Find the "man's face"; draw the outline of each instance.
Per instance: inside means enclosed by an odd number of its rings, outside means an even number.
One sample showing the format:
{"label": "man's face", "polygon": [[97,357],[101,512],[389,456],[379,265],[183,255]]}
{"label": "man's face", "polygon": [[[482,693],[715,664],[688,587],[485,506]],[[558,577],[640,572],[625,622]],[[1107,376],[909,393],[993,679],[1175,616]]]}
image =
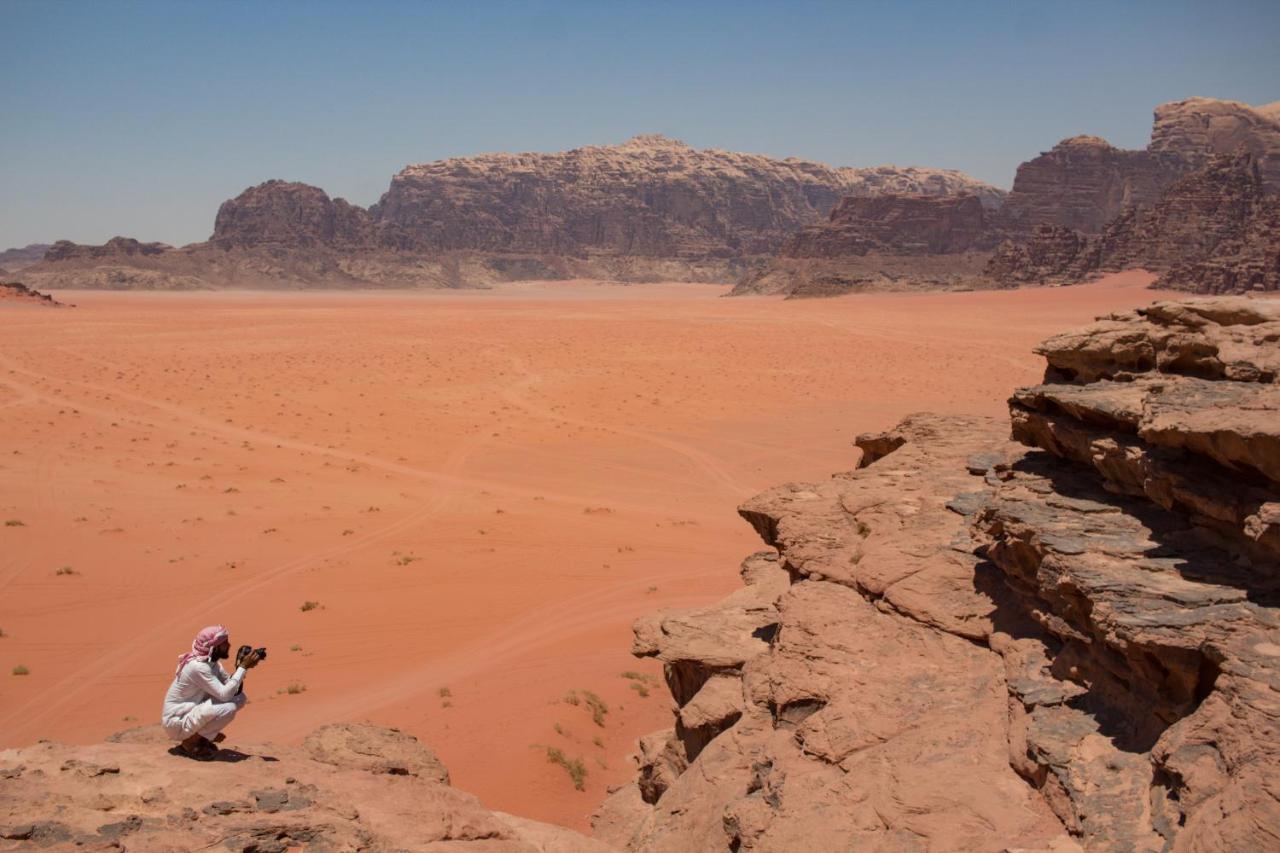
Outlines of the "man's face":
{"label": "man's face", "polygon": [[229,656],[230,643],[228,638],[214,647],[211,651],[211,659],[215,661],[227,659]]}

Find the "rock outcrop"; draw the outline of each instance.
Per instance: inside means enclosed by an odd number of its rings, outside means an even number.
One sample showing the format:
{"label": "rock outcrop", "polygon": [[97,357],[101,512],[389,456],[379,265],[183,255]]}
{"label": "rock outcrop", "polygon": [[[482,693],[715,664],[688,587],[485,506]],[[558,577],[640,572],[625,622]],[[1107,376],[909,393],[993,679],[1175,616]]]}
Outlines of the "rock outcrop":
{"label": "rock outcrop", "polygon": [[1191,167],[1187,159],[1174,152],[1160,153],[1117,149],[1105,140],[1095,136],[1076,136],[1063,141],[1047,152],[1019,166],[1005,208],[1006,217],[1012,227],[1027,230],[1039,225],[1048,224],[1089,233],[1098,233],[1125,208],[1153,203],[1165,188]]}
{"label": "rock outcrop", "polygon": [[1055,225],[1089,234],[1098,234],[1126,209],[1150,206],[1179,178],[1206,165],[1214,155],[1250,154],[1259,165],[1263,184],[1270,192],[1280,191],[1280,124],[1271,105],[1257,109],[1239,102],[1192,98],[1159,106],[1155,111],[1151,141],[1146,149],[1138,151],[1118,149],[1096,136],[1078,136],[1062,141],[1050,151],[1020,165],[1003,211],[1006,227],[1025,233],[1040,225]]}
{"label": "rock outcrop", "polygon": [[1241,102],[1194,97],[1156,107],[1148,151],[1159,154],[1171,153],[1197,166],[1201,165],[1214,155],[1231,155],[1247,153],[1258,163],[1264,185],[1271,191],[1280,191],[1280,110],[1275,103],[1254,108]]}
{"label": "rock outcrop", "polygon": [[489,811],[473,797],[450,787],[435,756],[407,735],[369,725],[329,726],[312,735],[303,749],[269,746],[224,750],[220,761],[196,762],[166,752],[167,739],[156,729],[133,730],[90,748],[45,742],[21,749],[0,751],[0,850],[35,848],[161,850],[223,849],[261,853],[299,849],[350,851],[360,850],[491,851],[498,853],[606,853],[611,847],[565,829]]}
{"label": "rock outcrop", "polygon": [[20,282],[8,282],[0,281],[0,306],[7,305],[33,305],[43,307],[64,307],[64,303],[59,302],[49,295],[32,289]]}
{"label": "rock outcrop", "polygon": [[993,494],[975,522],[984,551],[1045,634],[1020,640],[1047,673],[1082,690],[1069,701],[1045,703],[1026,692],[1011,706],[1019,739],[1018,770],[1041,789],[1067,826],[1093,846],[1127,845],[1130,849],[1233,850],[1271,847],[1280,831],[1280,620],[1280,397],[1275,392],[1280,304],[1236,300],[1159,304],[1044,343],[1047,384],[1018,391],[1011,402],[1015,438],[1037,449],[999,472]]}
{"label": "rock outcrop", "polygon": [[1280,310],[1271,303],[1239,299],[1155,305],[1046,342],[1047,384],[1018,391],[1011,403],[1015,444],[996,420],[913,416],[890,433],[861,437],[862,467],[822,483],[783,485],[748,501],[740,511],[771,548],[743,563],[744,588],[711,608],[660,614],[637,622],[635,652],[660,659],[677,709],[673,727],[643,739],[637,783],[617,791],[595,816],[598,837],[635,851],[790,849],[1145,850],[1268,849],[1280,835],[1280,576],[1276,532],[1280,517],[1280,401],[1275,397]]}
{"label": "rock outcrop", "polygon": [[1176,181],[1152,205],[1125,208],[1100,235],[1091,237],[1062,226],[1040,225],[1023,244],[1008,241],[1000,246],[987,268],[987,274],[1004,283],[1046,282],[1073,283],[1096,273],[1138,267],[1164,273],[1154,286],[1212,293],[1280,290],[1280,196],[1266,191],[1256,159],[1252,154],[1211,156],[1201,168]]}
{"label": "rock outcrop", "polygon": [[340,198],[332,199],[321,189],[301,183],[272,180],[246,190],[235,198],[224,202],[218,210],[210,243],[214,247],[226,250],[277,246],[295,249],[325,248],[338,250],[369,249],[375,247],[373,223],[367,211]]}

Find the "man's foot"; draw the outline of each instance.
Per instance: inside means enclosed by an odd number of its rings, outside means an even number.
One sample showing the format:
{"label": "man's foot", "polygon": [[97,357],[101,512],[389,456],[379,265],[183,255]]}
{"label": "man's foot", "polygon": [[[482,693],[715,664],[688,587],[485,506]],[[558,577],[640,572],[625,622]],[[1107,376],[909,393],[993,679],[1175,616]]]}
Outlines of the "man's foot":
{"label": "man's foot", "polygon": [[218,748],[210,741],[199,734],[195,734],[181,742],[178,747],[179,751],[187,757],[198,760],[206,760],[213,757],[218,752]]}
{"label": "man's foot", "polygon": [[226,736],[225,733],[220,732],[213,737],[211,742],[214,744],[218,744],[226,740]]}

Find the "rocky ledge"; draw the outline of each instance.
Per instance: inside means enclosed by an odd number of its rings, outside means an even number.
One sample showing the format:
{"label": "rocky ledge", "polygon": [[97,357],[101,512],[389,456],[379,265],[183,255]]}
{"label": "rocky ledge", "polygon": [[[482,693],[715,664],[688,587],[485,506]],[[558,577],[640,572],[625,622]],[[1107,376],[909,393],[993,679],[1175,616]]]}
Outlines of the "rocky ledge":
{"label": "rocky ledge", "polygon": [[449,786],[447,771],[430,750],[403,732],[364,725],[330,725],[313,732],[300,747],[250,746],[222,750],[220,761],[196,762],[165,752],[166,737],[156,728],[135,729],[112,737],[108,743],[87,747],[44,742],[21,749],[0,751],[0,850],[33,848],[172,851],[214,848],[259,853],[300,849],[336,851],[377,850],[472,851],[504,853],[605,853],[611,848],[565,829],[487,810],[475,798]]}
{"label": "rocky ledge", "polygon": [[632,850],[951,849],[980,850],[1270,850],[1280,836],[1280,603],[1276,532],[1280,517],[1280,419],[1274,394],[1280,350],[1280,304],[1233,299],[1155,305],[1046,342],[1046,384],[1017,392],[1011,402],[1013,431],[997,420],[913,415],[889,433],[860,437],[861,467],[821,483],[785,485],[756,496],[739,510],[770,548],[743,563],[744,588],[711,608],[658,614],[636,624],[636,654],[661,659],[676,709],[673,727],[642,739],[637,782],[615,792],[595,817],[598,838]]}

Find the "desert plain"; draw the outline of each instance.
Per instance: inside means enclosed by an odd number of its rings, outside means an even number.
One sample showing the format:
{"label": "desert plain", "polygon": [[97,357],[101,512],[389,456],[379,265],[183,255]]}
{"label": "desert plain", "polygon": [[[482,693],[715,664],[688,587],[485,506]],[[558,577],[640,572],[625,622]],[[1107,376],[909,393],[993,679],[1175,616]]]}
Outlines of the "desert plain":
{"label": "desert plain", "polygon": [[[659,664],[630,657],[631,621],[656,609],[712,602],[738,586],[737,563],[761,544],[734,508],[760,489],[782,482],[821,479],[857,464],[854,434],[889,427],[911,411],[1004,415],[1009,389],[1040,380],[1036,342],[1104,314],[1152,302],[1151,275],[1129,271],[1083,286],[1002,291],[859,295],[830,300],[723,299],[727,285],[524,282],[479,292],[57,292],[74,309],[0,308],[0,748],[51,738],[80,744],[156,720],[177,658],[201,625],[223,622],[236,643],[268,646],[269,657],[245,682],[251,704],[228,732],[232,741],[295,743],[323,723],[365,720],[401,728],[433,746],[455,783],[493,808],[583,829],[608,788],[635,775],[627,758],[638,736],[671,723]],[[547,755],[548,746],[583,762],[584,792]]]}

